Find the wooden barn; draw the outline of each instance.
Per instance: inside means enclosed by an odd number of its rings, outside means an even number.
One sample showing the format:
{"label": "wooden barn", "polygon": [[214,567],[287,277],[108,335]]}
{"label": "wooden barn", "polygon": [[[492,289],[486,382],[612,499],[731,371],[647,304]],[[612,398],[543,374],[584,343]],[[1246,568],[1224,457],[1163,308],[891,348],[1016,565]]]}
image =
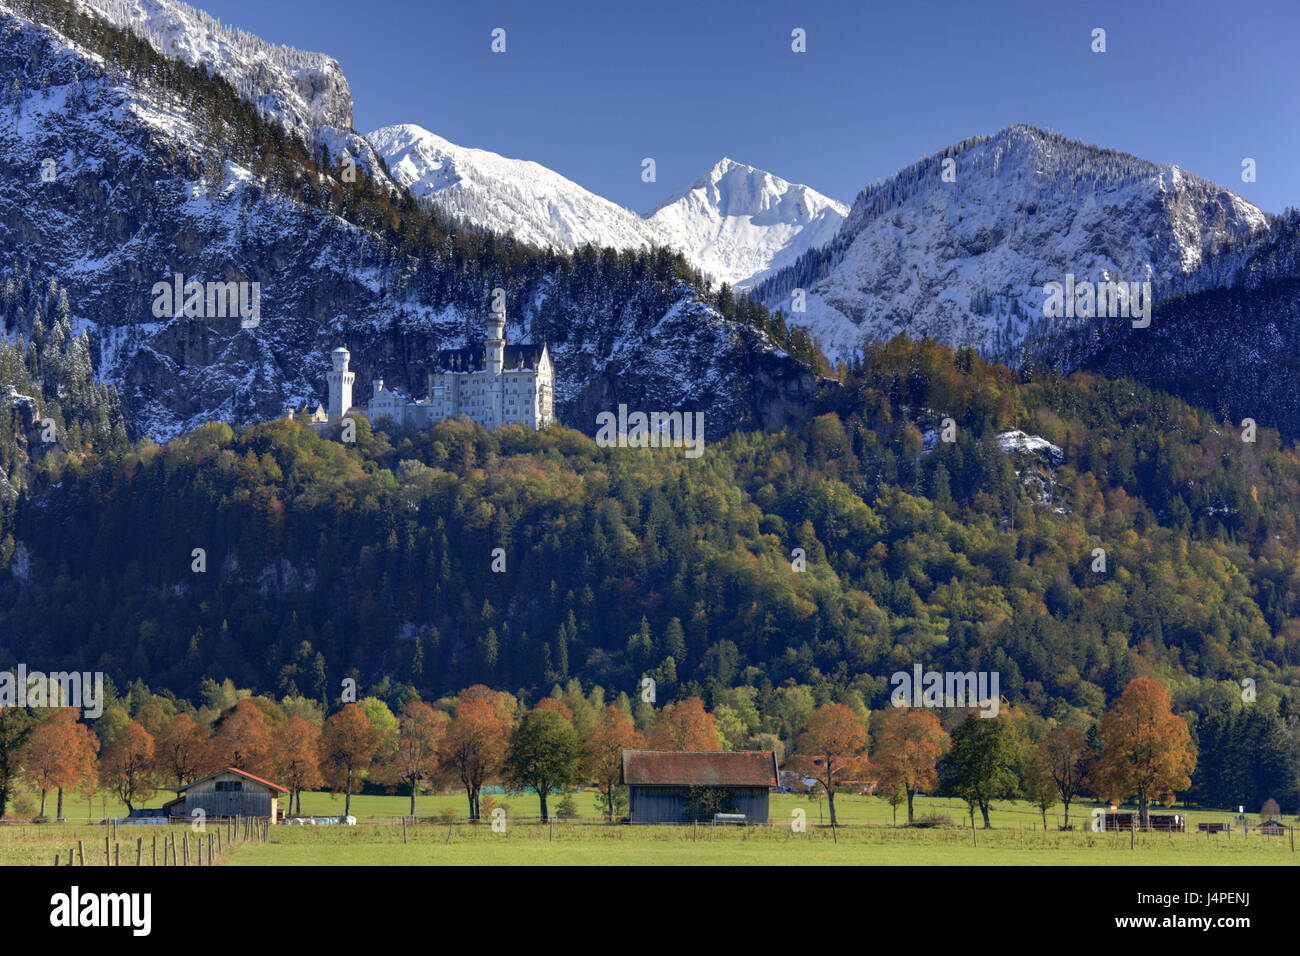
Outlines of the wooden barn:
{"label": "wooden barn", "polygon": [[[1108,832],[1119,831],[1140,830],[1140,816],[1137,812],[1125,811],[1111,811],[1104,814],[1101,829]],[[1167,814],[1149,813],[1149,828],[1153,831],[1168,831],[1185,832],[1186,817],[1180,814]]]}
{"label": "wooden barn", "polygon": [[629,788],[629,819],[633,824],[670,824],[712,820],[715,813],[743,814],[746,824],[766,824],[769,820],[769,790],[778,785],[778,769],[773,751],[653,751],[624,749],[622,753],[621,782]]}
{"label": "wooden barn", "polygon": [[278,822],[283,816],[283,810],[279,805],[279,794],[288,793],[285,788],[236,768],[228,767],[195,781],[180,789],[177,798],[167,803],[164,808],[171,817],[191,818],[194,810],[201,809],[208,819],[224,817],[265,817]]}

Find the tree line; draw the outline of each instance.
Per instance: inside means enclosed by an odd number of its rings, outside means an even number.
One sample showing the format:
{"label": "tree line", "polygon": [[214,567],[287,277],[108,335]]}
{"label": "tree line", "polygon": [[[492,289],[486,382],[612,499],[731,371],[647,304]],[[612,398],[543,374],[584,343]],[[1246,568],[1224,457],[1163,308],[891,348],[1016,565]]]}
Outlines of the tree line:
{"label": "tree line", "polygon": [[[577,686],[527,707],[516,696],[478,684],[432,703],[409,697],[396,712],[379,696],[345,704],[327,717],[309,699],[242,696],[230,686],[212,686],[200,709],[135,687],[89,727],[73,708],[54,708],[40,718],[19,707],[0,710],[0,819],[17,783],[40,793],[40,817],[45,818],[48,793],[57,794],[56,818],[62,820],[64,791],[109,792],[133,810],[160,790],[176,790],[228,766],[276,781],[289,791],[287,810],[301,813],[301,793],[323,787],[344,794],[346,815],[353,795],[367,785],[406,789],[414,818],[421,789],[454,786],[464,791],[471,821],[481,817],[483,788],[493,782],[537,795],[541,820],[550,819],[550,798],[580,784],[595,787],[599,807],[612,823],[628,806],[620,778],[623,749],[714,751],[724,748],[726,716],[708,711],[699,697],[688,697],[657,708],[641,700],[635,707],[624,693],[608,703],[599,689],[585,696]],[[1070,805],[1086,794],[1117,804],[1135,798],[1145,828],[1152,802],[1171,802],[1190,787],[1197,754],[1187,720],[1173,713],[1169,693],[1158,681],[1137,677],[1094,725],[1084,728],[1011,708],[989,719],[975,710],[891,707],[872,713],[857,704],[830,702],[813,709],[792,741],[756,739],[748,743],[769,745],[798,782],[814,779],[836,825],[835,794],[847,788],[875,792],[896,808],[906,802],[908,825],[913,824],[916,794],[939,792],[961,798],[988,828],[992,801],[1023,797],[1045,814],[1059,802],[1070,827]]]}

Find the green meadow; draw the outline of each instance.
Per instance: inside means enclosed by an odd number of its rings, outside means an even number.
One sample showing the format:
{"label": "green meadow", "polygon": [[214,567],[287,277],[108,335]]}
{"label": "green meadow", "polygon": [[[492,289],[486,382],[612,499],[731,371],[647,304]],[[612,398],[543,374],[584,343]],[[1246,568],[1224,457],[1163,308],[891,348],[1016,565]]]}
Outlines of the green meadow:
{"label": "green meadow", "polygon": [[[1021,801],[998,802],[991,816],[994,830],[972,829],[963,803],[943,798],[917,798],[917,815],[951,819],[930,827],[892,827],[894,809],[879,798],[842,794],[835,800],[840,827],[831,832],[826,804],[790,794],[773,794],[770,827],[613,827],[598,820],[591,792],[573,794],[580,814],[578,822],[537,823],[537,799],[529,794],[492,796],[506,811],[504,830],[467,822],[464,797],[454,793],[422,796],[418,803],[419,818],[449,818],[402,827],[397,819],[409,809],[409,796],[355,795],[351,804],[358,826],[272,826],[268,842],[240,841],[223,847],[217,865],[960,865],[1293,865],[1298,861],[1289,836],[1269,837],[1256,832],[1209,835],[1194,832],[1196,822],[1229,822],[1229,811],[1190,810],[1190,833],[1126,833],[1091,833],[1091,802],[1072,807],[1073,831],[1058,831],[1059,807],[1048,813],[1046,831],[1040,812]],[[142,866],[152,864],[153,842],[170,833],[183,841],[185,827],[117,826],[115,841],[111,830],[98,823],[105,807],[110,815],[124,814],[125,808],[95,798],[93,811],[85,800],[65,802],[68,824],[10,824],[0,827],[0,865],[53,865],[56,852],[62,865],[81,839],[88,865],[103,865],[105,835],[117,844],[121,865],[135,865],[136,839],[142,840]],[[343,797],[318,791],[303,795],[303,815],[339,815],[343,808]],[[807,828],[798,833],[790,824],[803,809]]]}

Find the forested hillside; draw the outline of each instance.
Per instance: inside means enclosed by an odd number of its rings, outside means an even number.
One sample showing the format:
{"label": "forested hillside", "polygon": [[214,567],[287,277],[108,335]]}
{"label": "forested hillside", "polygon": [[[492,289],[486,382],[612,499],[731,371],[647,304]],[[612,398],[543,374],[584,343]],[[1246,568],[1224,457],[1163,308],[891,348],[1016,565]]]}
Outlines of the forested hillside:
{"label": "forested hillside", "polygon": [[[54,279],[44,283],[25,270],[5,277],[0,295],[0,321],[6,329],[20,324],[32,332],[30,343],[21,334],[0,342],[0,514],[11,509],[20,491],[29,484],[36,469],[45,465],[57,473],[66,452],[120,453],[128,447],[125,422],[116,390],[94,379],[92,346],[86,333],[74,334],[69,318],[69,297]],[[0,560],[7,560],[13,553],[13,539],[0,532]],[[8,524],[0,518],[0,531]]]}
{"label": "forested hillside", "polygon": [[1110,376],[1130,376],[1236,421],[1247,417],[1293,438],[1300,436],[1300,363],[1296,362],[1300,339],[1300,210],[1292,209],[1278,217],[1270,234],[1217,255],[1188,280],[1188,286],[1157,306],[1150,329],[1132,329],[1120,323],[1087,365]]}
{"label": "forested hillside", "polygon": [[[1213,417],[1139,385],[1082,374],[1026,380],[971,354],[901,339],[868,353],[839,400],[795,434],[734,433],[692,461],[677,450],[601,448],[573,430],[487,432],[461,420],[424,432],[372,432],[363,421],[355,445],[342,445],[285,419],[238,430],[215,423],[162,447],[142,441],[122,455],[76,454],[19,500],[11,531],[16,546],[0,585],[0,665],[83,666],[192,696],[205,678],[324,698],[344,675],[405,685],[430,698],[477,681],[535,696],[569,679],[630,691],[647,673],[659,681],[661,699],[752,686],[761,704],[783,685],[806,685],[820,701],[855,693],[872,708],[886,703],[890,673],[911,667],[998,670],[1005,698],[1045,714],[1096,713],[1136,675],[1160,676],[1194,710],[1257,678],[1261,708],[1295,696],[1300,640],[1296,510],[1300,457],[1266,430],[1251,444]],[[1059,446],[1061,457],[1005,452],[994,436],[1017,427]],[[927,433],[954,418],[955,443]],[[495,548],[504,548],[505,571],[492,571]]]}

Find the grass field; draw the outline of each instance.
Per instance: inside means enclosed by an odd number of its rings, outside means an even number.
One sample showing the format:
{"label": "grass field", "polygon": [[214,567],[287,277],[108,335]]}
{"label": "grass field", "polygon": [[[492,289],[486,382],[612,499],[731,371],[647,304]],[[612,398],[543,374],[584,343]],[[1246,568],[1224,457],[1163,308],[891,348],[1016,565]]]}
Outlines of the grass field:
{"label": "grass field", "polygon": [[[996,803],[990,831],[979,830],[973,839],[964,805],[958,800],[918,798],[917,814],[948,814],[954,825],[923,829],[893,828],[893,809],[879,799],[842,794],[836,801],[841,828],[834,834],[818,820],[827,819],[825,805],[789,794],[773,794],[770,827],[614,827],[597,822],[591,794],[574,795],[584,822],[538,825],[536,798],[528,795],[496,797],[507,809],[505,832],[494,832],[489,824],[467,825],[462,795],[422,796],[417,810],[423,819],[448,809],[458,812],[457,824],[431,823],[408,827],[406,843],[394,818],[408,812],[409,797],[354,796],[351,810],[361,823],[355,827],[272,827],[269,842],[242,842],[226,849],[217,862],[222,865],[791,865],[829,864],[850,865],[1295,865],[1300,860],[1287,837],[1205,835],[1197,833],[1138,833],[1130,849],[1130,834],[1090,832],[1090,802],[1071,809],[1076,831],[1058,832],[1056,813],[1049,813],[1047,831],[1037,810],[1018,801]],[[64,824],[0,826],[0,865],[52,865],[56,851],[66,863],[68,851],[82,839],[88,864],[103,865],[105,826],[72,822]],[[153,839],[186,832],[178,827],[117,827],[122,865],[134,865],[136,840],[143,839],[143,865],[150,865]],[[303,814],[324,816],[342,813],[343,798],[324,793],[304,794]],[[1193,811],[1189,815],[1193,832],[1196,822],[1230,820],[1227,811]],[[807,831],[795,834],[787,823],[797,807],[806,811]],[[69,819],[85,819],[90,808],[83,802],[64,805]],[[96,799],[92,819],[102,819],[101,803]],[[125,813],[110,802],[105,807],[111,816]]]}
{"label": "grass field", "polygon": [[[836,796],[837,817],[840,824],[892,825],[896,821],[893,809],[882,799],[843,793]],[[391,822],[409,813],[409,796],[353,795],[350,810],[360,823]],[[95,797],[92,802],[79,795],[65,798],[65,817],[68,823],[98,823],[104,819],[126,817],[126,806],[111,798]],[[826,803],[790,794],[772,793],[769,819],[775,824],[790,821],[793,809],[804,808],[809,826],[830,822]],[[1042,814],[1023,801],[997,801],[990,817],[993,827],[1042,827]],[[461,822],[467,821],[467,800],[462,792],[419,796],[416,810],[421,818],[438,816],[444,811],[454,811]],[[916,816],[934,813],[949,815],[955,825],[969,826],[966,806],[960,799],[917,797]],[[304,816],[337,816],[343,813],[343,795],[320,791],[302,794],[302,811]],[[538,798],[530,794],[496,794],[492,799],[506,808],[510,819],[539,816]],[[1176,812],[1188,815],[1193,827],[1199,822],[1228,822],[1235,814],[1226,810],[1167,810],[1156,806],[1152,812]],[[599,822],[594,793],[588,791],[573,794],[582,822]],[[1071,805],[1071,821],[1077,829],[1089,827],[1094,801],[1081,801]],[[1048,828],[1053,830],[1061,823],[1062,811],[1058,805],[1047,813]],[[143,805],[158,806],[174,795],[169,791],[161,791]],[[906,822],[906,806],[898,808],[898,823]],[[51,796],[46,810],[52,817],[55,803]],[[550,804],[553,813],[558,800],[552,798]]]}

